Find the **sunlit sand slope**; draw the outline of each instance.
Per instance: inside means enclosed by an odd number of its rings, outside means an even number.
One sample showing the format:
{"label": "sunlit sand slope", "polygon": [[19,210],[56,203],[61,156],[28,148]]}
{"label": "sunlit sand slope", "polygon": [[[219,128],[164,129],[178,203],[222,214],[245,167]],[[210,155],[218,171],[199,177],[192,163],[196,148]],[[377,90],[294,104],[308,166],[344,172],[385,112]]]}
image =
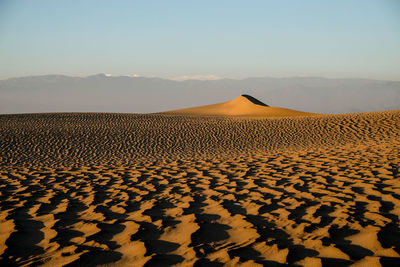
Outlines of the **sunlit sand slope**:
{"label": "sunlit sand slope", "polygon": [[205,116],[205,115],[210,116],[240,116],[263,117],[285,117],[308,116],[318,115],[317,114],[298,111],[283,108],[275,107],[270,107],[256,99],[250,96],[246,95],[242,95],[230,101],[211,105],[176,110],[160,113],[162,114],[185,115],[189,115],[194,116],[198,115]]}
{"label": "sunlit sand slope", "polygon": [[0,116],[0,266],[19,266],[89,266],[105,264],[109,266],[193,266],[297,266],[396,266],[400,265],[400,111],[274,119],[238,117],[111,114],[33,114]]}

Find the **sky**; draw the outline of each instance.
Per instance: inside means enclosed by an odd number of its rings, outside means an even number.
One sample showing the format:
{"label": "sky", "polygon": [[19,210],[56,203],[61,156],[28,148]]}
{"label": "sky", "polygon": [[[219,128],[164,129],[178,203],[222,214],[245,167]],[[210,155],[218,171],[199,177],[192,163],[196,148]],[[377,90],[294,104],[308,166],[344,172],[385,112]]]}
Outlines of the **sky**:
{"label": "sky", "polygon": [[400,80],[400,0],[339,0],[335,1],[307,0],[278,0],[274,1],[236,0],[183,0],[179,1],[167,0],[118,1],[90,0],[0,0],[0,79],[23,76],[54,74],[85,76],[97,73],[109,73],[113,75],[134,75],[176,78],[197,76],[238,78],[268,76],[276,77],[291,76],[318,76],[336,78],[367,78],[389,80]]}

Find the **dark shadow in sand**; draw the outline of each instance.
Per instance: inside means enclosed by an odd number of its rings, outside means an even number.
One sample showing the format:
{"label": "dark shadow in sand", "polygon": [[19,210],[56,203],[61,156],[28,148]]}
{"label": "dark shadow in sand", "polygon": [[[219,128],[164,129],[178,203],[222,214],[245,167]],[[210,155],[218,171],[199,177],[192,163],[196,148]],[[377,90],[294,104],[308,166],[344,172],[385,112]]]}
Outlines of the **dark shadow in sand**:
{"label": "dark shadow in sand", "polygon": [[240,95],[246,98],[253,103],[257,105],[265,106],[269,106],[259,100],[251,96],[246,94],[245,94]]}

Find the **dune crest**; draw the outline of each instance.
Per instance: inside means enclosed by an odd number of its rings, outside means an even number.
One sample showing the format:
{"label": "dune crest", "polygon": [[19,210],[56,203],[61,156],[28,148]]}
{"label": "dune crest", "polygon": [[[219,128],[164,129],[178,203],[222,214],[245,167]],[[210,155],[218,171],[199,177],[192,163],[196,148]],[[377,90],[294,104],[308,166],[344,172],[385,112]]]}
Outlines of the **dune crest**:
{"label": "dune crest", "polygon": [[162,112],[161,114],[181,115],[202,116],[235,116],[258,117],[285,117],[308,116],[313,116],[319,114],[298,111],[284,108],[276,107],[271,107],[265,104],[259,100],[249,95],[244,94],[230,101],[209,105],[195,107],[191,108],[187,108]]}

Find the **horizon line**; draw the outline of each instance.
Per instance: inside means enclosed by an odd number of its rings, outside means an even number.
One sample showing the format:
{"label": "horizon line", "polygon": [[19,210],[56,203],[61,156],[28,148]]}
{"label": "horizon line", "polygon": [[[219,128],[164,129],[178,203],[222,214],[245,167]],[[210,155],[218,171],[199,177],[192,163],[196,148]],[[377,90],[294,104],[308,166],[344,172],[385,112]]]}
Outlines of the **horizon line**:
{"label": "horizon line", "polygon": [[251,76],[239,78],[217,76],[212,74],[208,75],[185,75],[181,76],[167,77],[151,75],[127,74],[117,74],[101,73],[103,72],[94,74],[78,76],[80,75],[57,74],[53,73],[21,76],[16,76],[5,78],[0,78],[0,81],[12,80],[13,79],[33,78],[51,76],[56,76],[74,78],[87,78],[92,77],[119,78],[123,77],[126,78],[136,78],[155,79],[159,79],[177,82],[194,81],[206,82],[207,81],[232,80],[237,80],[237,81],[249,79],[259,79],[263,78],[278,79],[294,79],[298,78],[309,79],[313,78],[315,79],[338,80],[366,80],[377,81],[396,82],[400,82],[400,80],[388,79],[367,78],[361,77],[331,77],[312,75],[299,75],[277,76]]}

